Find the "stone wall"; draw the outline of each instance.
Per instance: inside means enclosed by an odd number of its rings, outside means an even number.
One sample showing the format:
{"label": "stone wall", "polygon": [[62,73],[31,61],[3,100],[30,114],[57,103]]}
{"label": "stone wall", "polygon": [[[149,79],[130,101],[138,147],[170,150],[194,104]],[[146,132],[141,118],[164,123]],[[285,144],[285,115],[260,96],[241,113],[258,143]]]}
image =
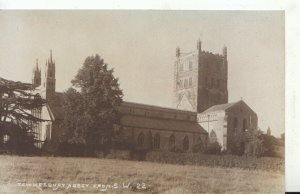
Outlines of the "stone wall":
{"label": "stone wall", "polygon": [[[205,134],[185,132],[169,131],[165,131],[157,129],[138,128],[130,127],[123,127],[123,130],[127,137],[126,139],[127,143],[134,144],[136,149],[155,150],[163,150],[168,151],[172,148],[174,148],[174,146],[180,150],[188,152],[192,151],[194,146],[201,143],[202,147],[205,147],[207,139],[207,135]],[[159,134],[159,147],[155,146],[155,136]],[[144,139],[143,144],[139,144],[139,138],[143,133]],[[184,146],[184,138],[188,138],[188,148]],[[173,135],[175,140],[175,144],[173,144],[170,141],[172,135]]]}
{"label": "stone wall", "polygon": [[258,119],[256,113],[249,107],[243,102],[242,101],[239,105],[232,108],[227,111],[227,115],[228,117],[227,121],[228,135],[228,141],[229,149],[232,149],[233,146],[239,146],[243,147],[244,142],[243,135],[248,131],[252,131],[257,130],[258,126]]}

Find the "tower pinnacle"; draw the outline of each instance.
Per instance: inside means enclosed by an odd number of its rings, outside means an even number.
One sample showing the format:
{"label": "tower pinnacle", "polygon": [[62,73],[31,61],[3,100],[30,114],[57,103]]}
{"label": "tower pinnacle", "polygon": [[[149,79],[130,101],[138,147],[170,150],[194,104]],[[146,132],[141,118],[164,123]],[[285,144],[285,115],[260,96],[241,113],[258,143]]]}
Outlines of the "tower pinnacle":
{"label": "tower pinnacle", "polygon": [[50,61],[52,64],[52,49],[50,49]]}
{"label": "tower pinnacle", "polygon": [[226,60],[227,58],[227,49],[226,45],[224,45],[223,50],[223,55]]}

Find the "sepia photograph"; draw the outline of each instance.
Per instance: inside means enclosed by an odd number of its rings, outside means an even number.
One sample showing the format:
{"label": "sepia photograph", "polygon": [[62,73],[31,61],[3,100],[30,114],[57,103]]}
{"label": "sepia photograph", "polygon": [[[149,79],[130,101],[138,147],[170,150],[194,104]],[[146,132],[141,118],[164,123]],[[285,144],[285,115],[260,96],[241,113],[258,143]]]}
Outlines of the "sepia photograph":
{"label": "sepia photograph", "polygon": [[212,193],[285,193],[285,11],[165,10],[0,10],[0,153],[0,193],[154,193],[177,194]]}

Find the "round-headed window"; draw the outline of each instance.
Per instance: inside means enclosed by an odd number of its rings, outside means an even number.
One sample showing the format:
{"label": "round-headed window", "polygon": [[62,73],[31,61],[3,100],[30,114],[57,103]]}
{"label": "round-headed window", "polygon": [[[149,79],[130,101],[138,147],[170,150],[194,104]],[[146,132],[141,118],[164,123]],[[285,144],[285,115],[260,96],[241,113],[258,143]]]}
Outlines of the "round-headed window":
{"label": "round-headed window", "polygon": [[174,147],[175,145],[175,136],[173,135],[172,134],[169,138],[169,144],[170,148]]}
{"label": "round-headed window", "polygon": [[153,140],[153,148],[156,149],[160,149],[160,135],[157,133],[156,133]]}
{"label": "round-headed window", "polygon": [[188,150],[189,148],[189,140],[188,136],[185,136],[183,140],[183,148],[184,150]]}
{"label": "round-headed window", "polygon": [[139,146],[143,146],[144,145],[145,137],[143,132],[141,132],[138,137],[137,142],[137,143]]}

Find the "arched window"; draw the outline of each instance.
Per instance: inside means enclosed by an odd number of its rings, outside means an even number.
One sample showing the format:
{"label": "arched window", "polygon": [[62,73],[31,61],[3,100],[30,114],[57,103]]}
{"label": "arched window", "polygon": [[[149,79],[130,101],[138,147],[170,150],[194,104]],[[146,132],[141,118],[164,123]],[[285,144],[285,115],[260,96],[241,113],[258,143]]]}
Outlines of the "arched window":
{"label": "arched window", "polygon": [[201,137],[198,137],[197,141],[195,142],[198,144],[202,145],[202,141]]}
{"label": "arched window", "polygon": [[192,77],[190,77],[189,80],[189,87],[192,87]]}
{"label": "arched window", "polygon": [[213,129],[210,133],[210,142],[213,142],[211,143],[216,142],[217,142],[217,138],[216,134],[214,130]]}
{"label": "arched window", "polygon": [[179,71],[183,71],[183,65],[182,62],[179,66]]}
{"label": "arched window", "polygon": [[152,134],[150,130],[147,135],[147,140],[146,141],[149,149],[152,149],[153,147]]}
{"label": "arched window", "polygon": [[220,79],[218,79],[217,82],[217,87],[219,90],[220,86]]}
{"label": "arched window", "polygon": [[160,135],[157,133],[156,133],[153,140],[153,148],[156,149],[160,149]]}
{"label": "arched window", "polygon": [[169,137],[169,147],[171,148],[175,146],[175,137],[176,136],[172,135]]}
{"label": "arched window", "polygon": [[243,119],[243,131],[246,131],[247,127],[247,119]]}
{"label": "arched window", "polygon": [[141,132],[138,137],[137,142],[138,146],[143,146],[144,145],[145,137],[143,132]]}
{"label": "arched window", "polygon": [[184,79],[184,88],[188,88],[188,80],[186,79]]}
{"label": "arched window", "polygon": [[189,61],[189,70],[192,70],[193,69],[193,65],[192,61]]}
{"label": "arched window", "polygon": [[189,148],[189,140],[188,136],[185,136],[183,140],[183,148],[184,150],[188,150]]}
{"label": "arched window", "polygon": [[235,131],[238,127],[238,120],[236,116],[234,119],[234,122],[233,125]]}

